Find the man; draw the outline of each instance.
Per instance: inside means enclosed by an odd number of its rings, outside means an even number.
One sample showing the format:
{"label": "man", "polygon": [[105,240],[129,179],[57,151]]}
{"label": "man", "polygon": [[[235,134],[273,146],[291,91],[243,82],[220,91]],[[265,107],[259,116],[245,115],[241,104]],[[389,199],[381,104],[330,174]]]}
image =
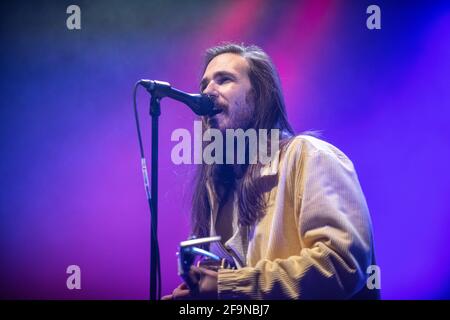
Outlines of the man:
{"label": "man", "polygon": [[277,73],[269,57],[259,47],[228,44],[208,49],[201,83],[201,91],[212,96],[223,112],[203,120],[207,128],[215,128],[225,133],[227,129],[279,129],[280,149],[276,151],[270,164],[224,164],[202,165],[196,179],[192,207],[193,237],[220,235],[223,242],[211,244],[210,250],[231,262],[236,268],[212,270],[207,268],[191,267],[191,275],[199,280],[197,290],[191,292],[186,284],[182,284],[163,299],[218,299],[322,299],[379,298],[378,289],[370,290],[366,284],[368,276],[366,268],[375,263],[369,212],[352,163],[340,150],[325,142],[307,135],[295,136],[286,116],[284,101]]}

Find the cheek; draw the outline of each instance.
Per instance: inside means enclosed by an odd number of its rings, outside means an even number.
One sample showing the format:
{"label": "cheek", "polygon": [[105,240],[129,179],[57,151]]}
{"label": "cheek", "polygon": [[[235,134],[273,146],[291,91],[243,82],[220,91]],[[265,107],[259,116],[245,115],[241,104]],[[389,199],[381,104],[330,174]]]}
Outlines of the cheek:
{"label": "cheek", "polygon": [[248,98],[249,92],[245,90],[241,90],[235,94],[235,103],[241,107],[247,105]]}
{"label": "cheek", "polygon": [[236,86],[231,86],[223,91],[223,98],[228,108],[227,112],[232,114],[238,116],[246,115],[253,112],[251,100],[252,101],[250,94],[250,90],[244,90],[243,91],[241,87],[237,88]]}
{"label": "cheek", "polygon": [[230,102],[235,101],[240,101],[242,96],[244,95],[245,90],[243,90],[242,85],[235,83],[230,82],[230,83],[223,85],[221,89],[221,92],[224,98]]}

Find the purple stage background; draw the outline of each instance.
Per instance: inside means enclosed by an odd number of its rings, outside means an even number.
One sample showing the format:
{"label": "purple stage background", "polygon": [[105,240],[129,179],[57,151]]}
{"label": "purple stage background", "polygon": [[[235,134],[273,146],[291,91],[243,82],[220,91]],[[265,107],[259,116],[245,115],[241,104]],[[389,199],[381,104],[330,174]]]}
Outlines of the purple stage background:
{"label": "purple stage background", "polygon": [[[0,116],[0,297],[26,299],[147,299],[149,287],[149,213],[143,187],[136,131],[132,108],[132,88],[137,79],[148,78],[169,81],[175,87],[191,92],[197,91],[203,50],[223,40],[258,44],[271,55],[280,72],[290,120],[296,131],[322,130],[322,138],[342,149],[354,162],[372,215],[378,264],[381,268],[381,286],[383,299],[450,299],[449,201],[450,123],[450,7],[449,2],[405,1],[268,1],[98,1],[16,1],[1,5]],[[177,127],[192,130],[195,117],[184,105],[165,99],[162,103],[160,130],[159,236],[164,294],[169,293],[180,281],[176,273],[176,245],[188,236],[192,166],[176,166],[171,161],[171,134]],[[150,155],[150,123],[148,115],[148,95],[141,88],[138,98],[146,150]],[[75,3],[81,7],[81,30],[69,31],[66,27],[66,7]],[[81,290],[68,290],[66,268],[73,263],[81,267]],[[366,9],[372,3],[381,7],[381,30],[368,30]]]}

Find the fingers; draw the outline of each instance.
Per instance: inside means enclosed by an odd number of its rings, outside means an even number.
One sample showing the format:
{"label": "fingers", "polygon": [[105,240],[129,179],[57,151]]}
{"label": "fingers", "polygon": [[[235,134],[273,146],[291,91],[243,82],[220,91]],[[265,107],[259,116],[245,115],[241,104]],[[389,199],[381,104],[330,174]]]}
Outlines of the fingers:
{"label": "fingers", "polygon": [[216,277],[218,273],[217,271],[212,270],[200,267],[192,266],[191,267],[190,271],[194,273],[194,274],[201,275],[215,276]]}
{"label": "fingers", "polygon": [[183,282],[176,288],[184,290],[189,289],[189,288],[185,282]]}
{"label": "fingers", "polygon": [[189,288],[186,283],[183,282],[177,286],[173,291],[172,294],[166,295],[161,298],[161,300],[170,300],[185,299],[190,295]]}
{"label": "fingers", "polygon": [[191,298],[190,291],[189,289],[181,289],[177,288],[173,291],[172,295],[172,299],[175,300],[180,300],[187,299]]}
{"label": "fingers", "polygon": [[[218,272],[200,267],[192,266],[191,267],[189,274],[197,281],[193,281],[196,287],[191,289],[186,282],[181,283],[178,287],[174,289],[171,295],[164,296],[161,300],[186,300],[203,298],[204,299],[217,299],[217,282]],[[199,291],[198,284],[200,284],[200,292]]]}

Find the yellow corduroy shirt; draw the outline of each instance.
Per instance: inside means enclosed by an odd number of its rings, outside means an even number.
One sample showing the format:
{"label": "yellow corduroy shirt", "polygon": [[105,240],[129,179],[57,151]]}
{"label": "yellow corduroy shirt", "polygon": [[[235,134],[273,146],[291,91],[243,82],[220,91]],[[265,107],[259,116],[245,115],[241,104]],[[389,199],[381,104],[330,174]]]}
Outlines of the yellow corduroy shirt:
{"label": "yellow corduroy shirt", "polygon": [[[300,135],[293,138],[286,147],[278,152],[269,165],[262,167],[259,180],[265,185],[266,212],[263,218],[251,228],[238,225],[236,200],[239,195],[234,194],[233,235],[224,245],[232,253],[239,268],[234,270],[221,268],[218,273],[218,295],[220,299],[347,299],[354,298],[371,299],[380,297],[377,289],[370,290],[366,285],[367,269],[370,265],[375,264],[372,239],[372,228],[368,208],[352,162],[338,149],[330,144],[310,136]],[[210,234],[215,235],[215,223],[219,209],[209,185],[208,192],[211,209]]]}

